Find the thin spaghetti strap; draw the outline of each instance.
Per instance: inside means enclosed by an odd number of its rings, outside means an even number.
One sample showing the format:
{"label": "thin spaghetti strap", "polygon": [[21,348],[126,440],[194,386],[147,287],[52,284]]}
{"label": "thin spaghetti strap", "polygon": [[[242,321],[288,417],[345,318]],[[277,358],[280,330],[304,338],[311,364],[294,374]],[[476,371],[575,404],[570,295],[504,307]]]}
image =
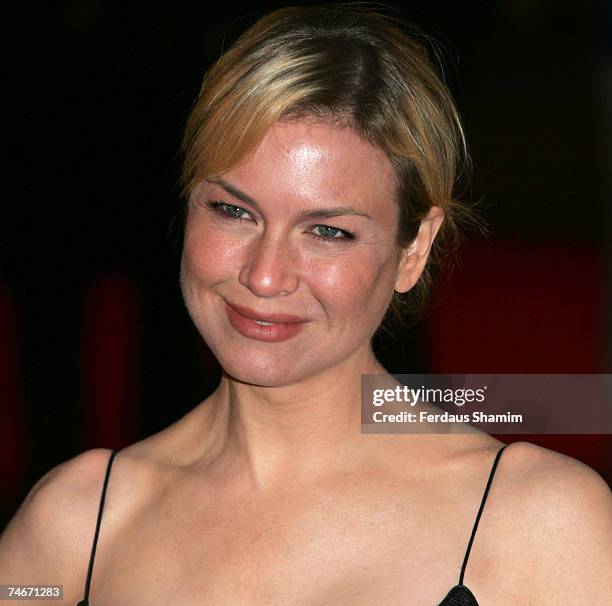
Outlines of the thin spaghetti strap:
{"label": "thin spaghetti strap", "polygon": [[484,507],[495,472],[502,453],[507,446],[506,444],[498,450],[493,464],[479,509],[472,531],[460,573],[459,585],[463,585],[463,580],[469,556],[478,526]]}
{"label": "thin spaghetti strap", "polygon": [[85,592],[83,600],[78,603],[77,606],[90,606],[88,601],[95,556],[101,523],[107,488],[111,469],[114,458],[119,451],[117,450],[113,450],[109,458],[102,490],[96,526],[92,548],[89,564],[85,587]]}

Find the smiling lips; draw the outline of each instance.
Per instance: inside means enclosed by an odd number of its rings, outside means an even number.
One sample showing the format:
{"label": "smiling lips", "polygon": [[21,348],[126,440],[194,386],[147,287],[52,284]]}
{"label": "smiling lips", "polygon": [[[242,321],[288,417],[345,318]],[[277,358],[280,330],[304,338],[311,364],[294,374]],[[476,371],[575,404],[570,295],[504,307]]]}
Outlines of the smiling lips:
{"label": "smiling lips", "polygon": [[276,342],[283,341],[292,337],[300,331],[305,323],[305,320],[297,316],[286,314],[261,314],[244,307],[226,302],[226,309],[229,321],[236,330],[245,337],[268,342]]}

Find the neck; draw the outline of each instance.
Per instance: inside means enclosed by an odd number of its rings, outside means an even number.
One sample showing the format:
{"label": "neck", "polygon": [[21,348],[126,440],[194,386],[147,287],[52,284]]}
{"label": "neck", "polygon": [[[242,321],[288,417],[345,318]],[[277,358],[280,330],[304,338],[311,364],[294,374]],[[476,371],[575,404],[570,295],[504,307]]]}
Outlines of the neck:
{"label": "neck", "polygon": [[210,442],[216,445],[213,457],[216,464],[249,480],[260,489],[286,481],[319,476],[353,466],[368,448],[367,436],[361,435],[361,373],[387,373],[369,349],[345,361],[340,365],[294,384],[280,387],[264,387],[244,383],[224,374],[220,384],[206,404],[207,424],[214,439]]}

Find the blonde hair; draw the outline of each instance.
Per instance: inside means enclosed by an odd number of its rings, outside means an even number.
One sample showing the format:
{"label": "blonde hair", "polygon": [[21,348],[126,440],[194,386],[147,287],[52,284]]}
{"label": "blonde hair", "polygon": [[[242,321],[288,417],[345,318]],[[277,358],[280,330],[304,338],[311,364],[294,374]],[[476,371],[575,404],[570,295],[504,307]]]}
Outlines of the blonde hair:
{"label": "blonde hair", "polygon": [[414,240],[421,222],[432,206],[440,206],[446,218],[431,251],[429,263],[415,287],[402,295],[395,293],[381,327],[392,319],[408,325],[420,316],[430,288],[432,270],[442,260],[442,253],[457,244],[460,224],[472,216],[467,207],[457,202],[454,195],[457,179],[468,163],[464,134],[458,113],[448,90],[434,69],[425,45],[412,26],[394,17],[359,6],[344,4],[338,5],[281,8],[259,19],[211,66],[205,75],[199,96],[188,119],[183,143],[184,163],[182,178],[183,192],[187,197],[198,182],[236,166],[251,154],[272,125],[279,120],[311,118],[350,128],[359,136],[385,152],[395,170],[400,216],[396,243],[403,248]]}

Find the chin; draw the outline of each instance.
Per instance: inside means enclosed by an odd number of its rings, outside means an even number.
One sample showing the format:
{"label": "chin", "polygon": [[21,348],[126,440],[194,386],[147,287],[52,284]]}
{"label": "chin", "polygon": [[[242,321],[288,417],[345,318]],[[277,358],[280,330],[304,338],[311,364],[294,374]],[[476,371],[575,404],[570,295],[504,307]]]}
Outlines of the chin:
{"label": "chin", "polygon": [[266,360],[262,359],[245,362],[244,358],[239,362],[234,363],[234,360],[224,360],[217,357],[220,363],[224,373],[232,379],[239,382],[256,386],[267,387],[281,387],[298,381],[304,377],[304,371],[297,373],[294,365],[288,366],[285,360],[279,364],[272,360]]}

